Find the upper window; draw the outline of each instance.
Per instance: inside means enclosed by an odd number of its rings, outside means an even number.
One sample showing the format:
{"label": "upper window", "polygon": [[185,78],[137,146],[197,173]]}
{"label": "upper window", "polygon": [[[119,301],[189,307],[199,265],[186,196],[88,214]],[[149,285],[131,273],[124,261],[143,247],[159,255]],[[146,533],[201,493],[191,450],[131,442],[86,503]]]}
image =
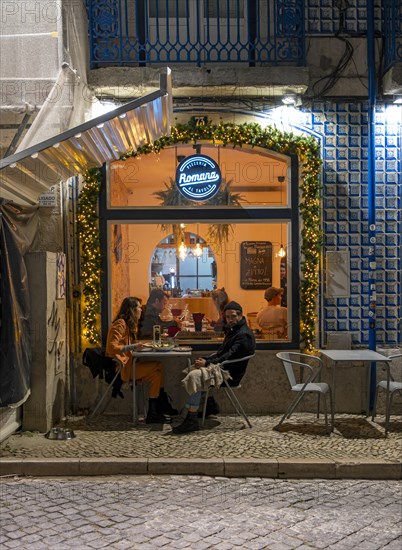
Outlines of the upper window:
{"label": "upper window", "polygon": [[[290,162],[288,157],[261,149],[245,146],[241,149],[237,148],[217,146],[209,143],[197,144],[197,151],[190,145],[182,145],[167,148],[155,155],[147,155],[113,163],[110,167],[110,192],[109,199],[111,208],[166,207],[166,192],[171,194],[169,205],[172,208],[180,207],[180,197],[175,204],[175,194],[177,190],[175,179],[176,168],[181,161],[197,152],[210,157],[219,165],[222,176],[222,185],[228,185],[232,199],[231,207],[289,207]],[[213,200],[202,202],[202,208],[220,208],[227,205]]]}

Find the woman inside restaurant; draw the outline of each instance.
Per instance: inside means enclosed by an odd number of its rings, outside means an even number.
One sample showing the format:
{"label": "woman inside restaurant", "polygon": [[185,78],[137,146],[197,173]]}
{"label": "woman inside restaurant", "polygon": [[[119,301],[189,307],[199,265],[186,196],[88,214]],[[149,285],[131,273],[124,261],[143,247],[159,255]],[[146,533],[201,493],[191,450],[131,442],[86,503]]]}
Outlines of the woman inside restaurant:
{"label": "woman inside restaurant", "polygon": [[267,302],[267,306],[260,311],[257,315],[257,323],[262,329],[265,338],[270,340],[287,338],[287,316],[288,318],[287,308],[281,306],[283,288],[270,287],[264,292],[264,297]]}
{"label": "woman inside restaurant", "polygon": [[[131,351],[127,351],[127,346],[131,346],[137,341],[138,327],[138,323],[142,312],[140,299],[133,297],[126,297],[121,304],[119,311],[108,332],[106,348],[106,356],[114,358],[122,365],[121,378],[123,382],[129,382],[132,377],[132,358]],[[141,381],[145,382],[149,384],[149,407],[146,419],[146,423],[164,423],[166,419],[161,410],[162,400],[159,395],[164,393],[162,388],[163,384],[163,369],[161,363],[154,361],[148,361],[138,360],[136,367],[136,382]]]}
{"label": "woman inside restaurant", "polygon": [[213,326],[215,332],[222,332],[224,327],[226,324],[226,320],[224,310],[225,306],[229,303],[229,298],[226,292],[224,287],[220,288],[222,289],[217,289],[212,292],[211,295],[212,300],[218,312],[219,316],[218,321],[211,321],[211,325]]}

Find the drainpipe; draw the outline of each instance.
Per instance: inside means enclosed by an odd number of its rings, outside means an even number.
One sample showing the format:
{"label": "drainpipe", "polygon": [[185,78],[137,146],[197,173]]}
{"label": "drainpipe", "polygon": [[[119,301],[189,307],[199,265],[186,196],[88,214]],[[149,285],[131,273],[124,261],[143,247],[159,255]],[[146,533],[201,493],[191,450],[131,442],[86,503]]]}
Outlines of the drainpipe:
{"label": "drainpipe", "polygon": [[[368,75],[368,219],[369,227],[368,231],[369,241],[369,349],[375,351],[376,349],[376,237],[375,170],[375,118],[376,94],[375,40],[374,11],[374,0],[367,0],[367,53]],[[376,385],[376,364],[372,363],[370,367],[371,371],[370,398],[370,410],[372,410]]]}

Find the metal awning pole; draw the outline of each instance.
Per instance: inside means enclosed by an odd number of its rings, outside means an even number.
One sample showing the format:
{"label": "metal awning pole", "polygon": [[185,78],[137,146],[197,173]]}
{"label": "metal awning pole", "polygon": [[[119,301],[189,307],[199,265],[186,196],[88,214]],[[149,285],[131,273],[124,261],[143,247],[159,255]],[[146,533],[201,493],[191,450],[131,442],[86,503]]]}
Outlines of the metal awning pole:
{"label": "metal awning pole", "polygon": [[[368,218],[369,226],[368,230],[369,240],[369,349],[375,351],[376,349],[376,207],[375,198],[376,194],[375,175],[375,161],[376,157],[375,152],[376,148],[375,139],[375,119],[376,97],[376,77],[375,54],[375,35],[374,12],[374,0],[368,0],[367,5],[367,51],[368,73]],[[371,371],[370,396],[369,405],[370,411],[373,406],[376,384],[376,364],[372,363],[370,367]]]}

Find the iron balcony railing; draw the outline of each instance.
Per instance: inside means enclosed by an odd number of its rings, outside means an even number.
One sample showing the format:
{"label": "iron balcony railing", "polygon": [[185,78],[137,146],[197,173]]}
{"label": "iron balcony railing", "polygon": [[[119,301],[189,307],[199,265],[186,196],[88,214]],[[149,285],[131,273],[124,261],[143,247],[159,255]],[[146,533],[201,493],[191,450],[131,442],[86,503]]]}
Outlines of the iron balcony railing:
{"label": "iron balcony railing", "polygon": [[87,0],[89,21],[91,67],[128,65],[141,66],[151,64],[193,63],[199,66],[212,63],[244,63],[252,66],[257,64],[272,65],[305,65],[304,0]]}
{"label": "iron balcony railing", "polygon": [[384,47],[384,69],[387,70],[397,63],[402,63],[402,0],[383,0],[383,25]]}

